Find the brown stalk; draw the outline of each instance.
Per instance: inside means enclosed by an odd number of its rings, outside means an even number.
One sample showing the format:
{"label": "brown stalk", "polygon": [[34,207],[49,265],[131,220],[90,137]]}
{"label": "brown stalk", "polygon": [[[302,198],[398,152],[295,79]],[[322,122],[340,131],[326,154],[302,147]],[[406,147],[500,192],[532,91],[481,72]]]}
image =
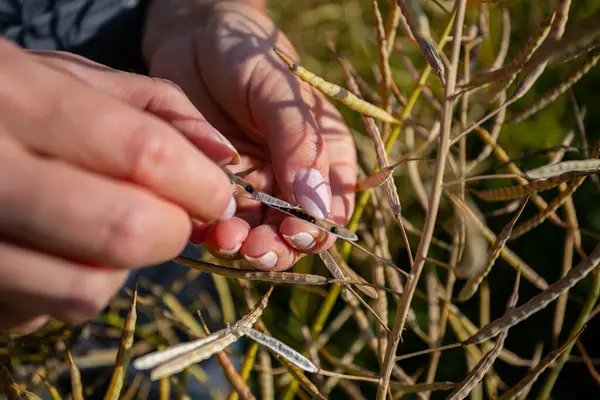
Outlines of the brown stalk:
{"label": "brown stalk", "polygon": [[[430,246],[437,217],[443,186],[443,180],[449,149],[452,117],[455,101],[448,98],[449,94],[454,93],[460,56],[461,41],[453,41],[452,48],[451,64],[446,79],[445,93],[447,98],[443,104],[441,116],[442,124],[440,134],[440,141],[429,204],[424,225],[423,233],[416,253],[415,262],[411,269],[402,297],[398,305],[398,310],[382,368],[380,385],[378,385],[377,400],[386,400],[390,376],[395,362],[394,359],[410,307]],[[466,5],[466,0],[456,0],[456,6],[454,24],[452,33],[453,37],[462,37]]]}
{"label": "brown stalk", "polygon": [[584,346],[580,339],[576,339],[576,345],[592,378],[595,381],[596,385],[600,386],[600,372],[597,371]]}
{"label": "brown stalk", "polygon": [[[256,400],[247,384],[246,383],[244,378],[240,375],[224,350],[222,350],[216,353],[217,359],[228,381],[238,395],[241,400]],[[204,332],[207,336],[212,335],[200,312],[197,313],[201,321]]]}
{"label": "brown stalk", "polygon": [[[371,196],[371,202],[373,206],[374,217],[373,220],[373,231],[375,234],[376,246],[373,251],[381,257],[386,257],[382,242],[385,242],[387,248],[387,237],[384,227],[378,229],[378,225],[383,223],[383,216],[378,206],[379,206],[376,196]],[[385,291],[379,290],[375,306],[375,310],[381,319],[386,323],[386,328],[389,320],[388,313],[388,303]],[[374,283],[385,287],[385,269],[384,265],[376,260],[372,260],[372,275]],[[378,326],[378,355],[380,364],[382,362],[385,349],[387,346],[387,336],[382,327]],[[383,232],[384,237],[380,237]]]}
{"label": "brown stalk", "polygon": [[[381,105],[386,112],[391,113],[392,109],[390,100],[390,96],[392,77],[389,62],[389,55],[385,29],[382,16],[378,4],[378,0],[372,0],[372,6],[375,23],[375,28],[378,45],[378,52],[379,70],[381,75],[380,90],[380,94],[382,102]],[[382,129],[383,134],[387,136],[390,126],[388,123],[384,123]]]}

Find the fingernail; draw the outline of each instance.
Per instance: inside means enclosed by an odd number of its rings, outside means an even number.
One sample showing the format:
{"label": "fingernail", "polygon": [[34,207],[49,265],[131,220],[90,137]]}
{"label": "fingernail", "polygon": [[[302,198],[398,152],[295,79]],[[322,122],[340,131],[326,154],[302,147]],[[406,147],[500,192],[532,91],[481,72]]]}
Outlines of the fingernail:
{"label": "fingernail", "polygon": [[293,235],[283,235],[286,240],[290,245],[299,250],[308,250],[312,248],[316,243],[315,238],[310,234],[306,232],[300,232]]}
{"label": "fingernail", "polygon": [[327,183],[319,171],[314,169],[303,169],[298,172],[295,178],[294,185],[294,191],[297,202],[302,208],[314,217],[322,219],[328,216],[330,212],[331,202],[331,197]]}
{"label": "fingernail", "polygon": [[219,258],[229,260],[235,259],[239,258],[239,253],[238,253],[242,245],[242,243],[240,243],[232,249],[231,250],[221,249],[212,249],[211,254],[212,254]]}
{"label": "fingernail", "polygon": [[240,163],[240,156],[238,152],[230,141],[222,134],[217,130],[213,128],[217,136],[221,142],[223,144],[230,149],[233,153],[231,164],[236,165]]}
{"label": "fingernail", "polygon": [[276,253],[272,251],[270,251],[257,258],[250,257],[244,254],[244,258],[253,266],[260,269],[271,269],[276,265],[278,261],[278,257]]}
{"label": "fingernail", "polygon": [[235,214],[237,208],[235,198],[232,197],[229,202],[227,208],[220,218],[218,219],[221,221],[226,221],[231,219]]}

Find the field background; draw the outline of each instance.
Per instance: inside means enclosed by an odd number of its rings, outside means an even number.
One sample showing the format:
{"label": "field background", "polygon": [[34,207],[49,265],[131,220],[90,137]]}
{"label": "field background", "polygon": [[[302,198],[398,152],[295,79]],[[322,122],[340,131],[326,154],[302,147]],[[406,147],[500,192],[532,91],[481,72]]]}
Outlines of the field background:
{"label": "field background", "polygon": [[[325,79],[346,86],[345,75],[326,44],[330,39],[366,80],[376,88],[371,67],[376,66],[378,56],[371,1],[324,1],[318,0],[296,1],[270,1],[269,13],[299,51],[302,65]],[[559,145],[575,123],[568,94],[524,122],[503,128],[499,142],[512,158],[522,152]],[[550,283],[559,279],[563,252],[565,230],[546,222],[539,227],[510,243],[510,248]],[[507,63],[555,6],[555,1],[507,1],[503,4],[510,9],[512,31]],[[543,340],[545,352],[552,346],[551,329],[555,309],[554,304],[510,330],[505,346],[523,357],[530,357],[537,342]],[[595,67],[572,89],[580,105],[587,107],[585,122],[590,147],[600,136],[600,68]],[[556,399],[573,399],[575,389],[579,394],[588,393],[595,398],[600,397],[600,390],[582,362],[570,362],[563,370],[551,396]],[[600,190],[588,180],[573,196],[581,227],[596,232],[600,232]],[[489,277],[493,320],[502,314],[514,280],[514,270],[499,258]],[[546,69],[533,88],[518,102],[509,108],[508,119],[512,110],[519,110],[563,80],[573,69],[573,65],[557,63]],[[466,375],[464,352],[452,350],[442,354],[437,380],[459,381]],[[422,226],[424,215],[404,174],[396,174],[405,217],[418,227]],[[482,47],[480,62],[487,67],[491,64],[497,51],[501,29],[498,10],[491,5],[490,37]],[[566,313],[563,334],[571,327],[591,286],[591,275],[573,289]],[[394,80],[404,95],[410,94],[415,84],[406,70],[397,51],[391,54],[390,61]],[[600,323],[597,319],[589,324],[581,337],[591,358],[600,358]],[[428,15],[433,37],[438,39],[447,19],[431,1],[420,1]],[[600,6],[600,0],[573,1],[567,28],[573,21],[582,19]],[[527,369],[508,366],[498,360],[494,367],[509,385],[517,382]],[[425,63],[423,57],[399,29],[397,39],[420,72]],[[359,115],[345,107],[339,106],[346,120],[356,131],[368,138]],[[404,343],[398,347],[402,353],[414,351],[419,340],[408,330]],[[540,291],[522,279],[519,304]],[[488,226],[497,234],[511,217],[487,218]],[[478,319],[478,304],[475,296],[463,308],[473,322]],[[406,359],[401,365],[409,371],[423,366],[424,358],[420,356],[415,363]],[[522,171],[540,164],[540,158],[528,157],[520,163]],[[403,248],[401,235],[397,232],[389,241],[397,244],[400,255]],[[469,6],[466,20],[473,23],[478,7]],[[595,246],[596,240],[583,236],[584,247],[587,251]],[[478,139],[473,139],[469,149],[476,155],[479,150]],[[340,354],[347,346],[341,336],[338,342]],[[385,21],[387,2],[379,1]],[[429,111],[417,106],[413,115],[418,119],[419,113]],[[489,203],[477,202],[482,210],[491,209]],[[544,379],[540,379],[532,391],[534,395]],[[429,84],[440,84],[436,77],[430,77]],[[522,220],[533,215],[530,209],[523,214]],[[441,1],[450,10],[453,2]],[[550,199],[555,195],[542,194],[543,198]],[[439,392],[431,398],[445,398]],[[433,89],[440,99],[442,90]],[[363,392],[367,398],[375,393]],[[412,240],[413,251],[418,242]],[[575,254],[574,265],[580,260]],[[376,366],[370,358],[370,368]],[[575,347],[572,354],[579,355]],[[365,143],[371,149],[368,139]]]}

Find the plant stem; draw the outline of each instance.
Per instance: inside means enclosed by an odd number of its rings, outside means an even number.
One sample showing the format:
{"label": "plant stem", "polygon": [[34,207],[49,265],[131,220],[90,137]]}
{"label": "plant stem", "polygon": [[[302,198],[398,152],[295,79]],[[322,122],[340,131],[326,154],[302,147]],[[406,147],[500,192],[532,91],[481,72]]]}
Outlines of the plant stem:
{"label": "plant stem", "polygon": [[[402,334],[412,299],[427,256],[437,217],[443,186],[443,180],[447,157],[449,153],[452,116],[455,104],[455,99],[448,97],[455,91],[461,46],[461,40],[453,40],[452,47],[451,63],[446,80],[445,94],[446,99],[443,104],[441,117],[442,123],[439,141],[439,147],[433,179],[433,183],[422,236],[417,250],[415,263],[407,280],[405,290],[398,304],[398,309],[382,368],[381,378],[377,393],[377,400],[386,400],[389,382],[394,363],[395,354]],[[455,17],[452,37],[457,38],[462,38],[466,4],[466,0],[457,0],[455,7]]]}

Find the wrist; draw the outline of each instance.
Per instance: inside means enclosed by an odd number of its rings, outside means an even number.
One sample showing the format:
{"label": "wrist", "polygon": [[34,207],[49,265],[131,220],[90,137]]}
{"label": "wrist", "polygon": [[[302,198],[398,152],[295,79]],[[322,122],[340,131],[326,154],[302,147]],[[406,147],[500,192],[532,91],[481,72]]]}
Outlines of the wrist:
{"label": "wrist", "polygon": [[149,6],[145,23],[142,44],[142,53],[148,63],[158,49],[165,43],[178,36],[189,33],[200,28],[220,9],[234,8],[239,11],[240,7],[251,7],[263,11],[267,0],[152,0]]}

